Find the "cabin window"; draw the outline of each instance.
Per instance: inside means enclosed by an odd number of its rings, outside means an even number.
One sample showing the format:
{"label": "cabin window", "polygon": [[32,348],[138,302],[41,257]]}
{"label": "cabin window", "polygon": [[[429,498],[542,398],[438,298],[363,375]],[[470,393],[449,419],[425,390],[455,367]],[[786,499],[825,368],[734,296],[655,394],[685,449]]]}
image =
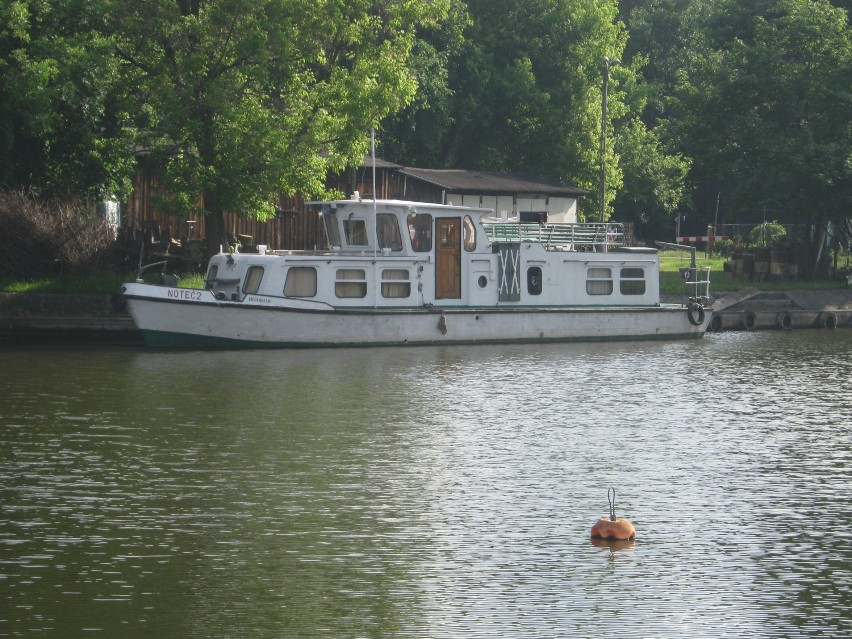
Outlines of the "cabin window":
{"label": "cabin window", "polygon": [[644,274],[644,269],[635,267],[625,267],[620,269],[620,291],[622,295],[644,295],[646,291],[646,284]]}
{"label": "cabin window", "polygon": [[367,246],[368,243],[365,219],[354,219],[348,218],[343,221],[345,235],[347,244],[351,246]]}
{"label": "cabin window", "polygon": [[218,273],[218,265],[212,265],[209,270],[207,277],[205,281],[205,289],[212,290],[214,286]]}
{"label": "cabin window", "polygon": [[264,270],[262,266],[252,266],[248,269],[242,290],[244,294],[256,294],[259,288],[263,276]]}
{"label": "cabin window", "polygon": [[339,247],[341,243],[338,225],[338,218],[336,212],[324,212],[323,217],[325,223],[326,231],[328,237],[329,245]]}
{"label": "cabin window", "polygon": [[384,298],[409,298],[411,291],[411,285],[409,279],[409,271],[406,269],[383,269],[382,274],[381,291]]}
{"label": "cabin window", "polygon": [[413,250],[417,252],[428,252],[432,250],[432,216],[428,214],[416,213],[410,213],[407,219],[407,223],[412,246]]}
{"label": "cabin window", "polygon": [[336,273],[335,292],[337,297],[342,298],[362,298],[366,296],[367,286],[365,273],[365,269],[338,269]]}
{"label": "cabin window", "polygon": [[463,244],[465,251],[470,252],[474,251],[476,247],[476,230],[472,218],[469,216],[465,216],[463,226]]}
{"label": "cabin window", "polygon": [[535,266],[537,267],[530,267],[527,271],[527,290],[530,295],[540,295],[542,291],[542,268]]}
{"label": "cabin window", "polygon": [[385,213],[379,213],[376,218],[376,227],[379,249],[389,248],[393,251],[398,251],[402,250],[402,239],[396,215]]}
{"label": "cabin window", "polygon": [[612,269],[608,267],[594,267],[587,270],[586,291],[588,295],[611,295],[613,291]]}
{"label": "cabin window", "polygon": [[457,231],[457,225],[449,224],[440,225],[439,248],[449,248],[456,249],[458,246],[458,239],[454,237]]}
{"label": "cabin window", "polygon": [[288,269],[283,292],[286,297],[314,297],[317,292],[317,273],[315,268],[311,267],[292,267]]}

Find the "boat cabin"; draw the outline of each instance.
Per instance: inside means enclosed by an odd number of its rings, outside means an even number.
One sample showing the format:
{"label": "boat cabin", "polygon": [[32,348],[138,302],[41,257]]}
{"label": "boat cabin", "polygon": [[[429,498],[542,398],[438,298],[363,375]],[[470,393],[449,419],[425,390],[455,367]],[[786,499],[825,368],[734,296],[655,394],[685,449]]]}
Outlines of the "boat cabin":
{"label": "boat cabin", "polygon": [[391,200],[363,200],[356,194],[349,200],[314,203],[322,217],[329,249],[320,251],[270,251],[261,246],[257,254],[219,254],[210,260],[206,285],[220,301],[259,303],[281,297],[303,301],[307,307],[390,309],[437,307],[483,307],[650,306],[659,304],[658,252],[654,249],[625,247],[621,224],[610,223],[553,224],[494,218],[491,209]]}

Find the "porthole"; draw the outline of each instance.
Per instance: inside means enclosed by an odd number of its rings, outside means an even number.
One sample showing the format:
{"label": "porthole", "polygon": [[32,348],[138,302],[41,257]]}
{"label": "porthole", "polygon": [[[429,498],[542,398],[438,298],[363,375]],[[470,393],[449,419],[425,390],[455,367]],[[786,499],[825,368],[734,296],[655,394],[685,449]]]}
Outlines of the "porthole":
{"label": "porthole", "polygon": [[527,276],[527,286],[528,292],[532,295],[540,295],[542,291],[542,271],[540,267],[532,267],[528,269]]}
{"label": "porthole", "polygon": [[487,285],[487,280],[486,276],[482,275],[478,278],[478,284],[480,288],[485,288]]}

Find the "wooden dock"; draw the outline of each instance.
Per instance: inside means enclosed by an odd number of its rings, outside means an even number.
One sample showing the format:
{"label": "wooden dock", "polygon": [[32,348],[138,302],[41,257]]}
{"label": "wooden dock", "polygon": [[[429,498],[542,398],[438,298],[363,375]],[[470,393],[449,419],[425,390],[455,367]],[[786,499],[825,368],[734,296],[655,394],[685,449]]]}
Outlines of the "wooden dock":
{"label": "wooden dock", "polygon": [[763,292],[752,288],[721,296],[714,302],[710,330],[716,332],[731,330],[761,330],[770,329],[789,330],[803,328],[825,328],[852,327],[852,290],[801,290],[782,292]]}

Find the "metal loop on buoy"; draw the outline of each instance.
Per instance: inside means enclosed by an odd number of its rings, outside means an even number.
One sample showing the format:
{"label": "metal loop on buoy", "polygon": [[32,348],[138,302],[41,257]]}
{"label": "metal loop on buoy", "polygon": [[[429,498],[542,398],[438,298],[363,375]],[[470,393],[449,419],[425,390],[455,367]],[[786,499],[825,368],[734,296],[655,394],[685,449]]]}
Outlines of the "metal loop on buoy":
{"label": "metal loop on buoy", "polygon": [[635,538],[635,529],[631,522],[626,519],[617,519],[615,512],[615,490],[613,486],[608,489],[608,498],[610,509],[609,518],[600,518],[591,529],[591,535],[593,539],[598,538],[606,540],[631,540]]}
{"label": "metal loop on buoy", "polygon": [[608,489],[608,498],[610,509],[610,521],[616,521],[617,519],[615,512],[615,490],[613,486]]}

